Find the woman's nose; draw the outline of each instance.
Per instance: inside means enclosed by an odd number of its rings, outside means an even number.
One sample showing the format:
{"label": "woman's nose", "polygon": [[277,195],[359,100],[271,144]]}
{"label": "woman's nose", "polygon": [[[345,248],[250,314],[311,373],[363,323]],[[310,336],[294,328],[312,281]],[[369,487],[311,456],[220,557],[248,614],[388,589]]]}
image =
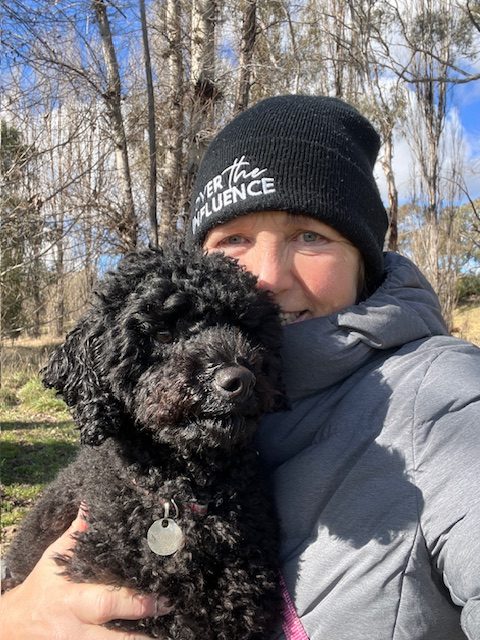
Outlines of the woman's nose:
{"label": "woman's nose", "polygon": [[280,251],[269,251],[258,246],[254,256],[249,256],[253,259],[251,265],[246,265],[247,269],[257,276],[258,280],[257,286],[262,289],[270,291],[274,294],[287,290],[291,287],[293,278],[289,261]]}

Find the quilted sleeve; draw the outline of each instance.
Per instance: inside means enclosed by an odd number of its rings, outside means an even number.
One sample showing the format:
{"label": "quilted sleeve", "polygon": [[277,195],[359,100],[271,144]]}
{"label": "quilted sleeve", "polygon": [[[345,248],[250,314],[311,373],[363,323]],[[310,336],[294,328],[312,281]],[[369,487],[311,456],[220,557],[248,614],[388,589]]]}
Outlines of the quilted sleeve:
{"label": "quilted sleeve", "polygon": [[414,462],[416,483],[422,494],[423,506],[420,518],[424,536],[430,555],[433,568],[445,585],[454,604],[462,607],[461,622],[463,631],[470,640],[480,640],[480,349],[459,341],[454,348],[445,348],[431,364],[421,384],[415,401],[414,416]]}

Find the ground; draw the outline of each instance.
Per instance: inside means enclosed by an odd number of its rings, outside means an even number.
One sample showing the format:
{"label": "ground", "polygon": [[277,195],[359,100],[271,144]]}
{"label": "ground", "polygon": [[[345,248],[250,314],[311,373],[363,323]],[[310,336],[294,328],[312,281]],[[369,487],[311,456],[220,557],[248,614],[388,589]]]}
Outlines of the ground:
{"label": "ground", "polygon": [[1,444],[0,464],[1,486],[1,522],[0,539],[3,548],[7,544],[19,522],[39,492],[74,455],[78,441],[77,432],[63,402],[51,391],[43,390],[37,375],[38,370],[55,342],[47,339],[37,340],[25,340],[3,344],[2,365],[2,385],[0,389],[0,412]]}

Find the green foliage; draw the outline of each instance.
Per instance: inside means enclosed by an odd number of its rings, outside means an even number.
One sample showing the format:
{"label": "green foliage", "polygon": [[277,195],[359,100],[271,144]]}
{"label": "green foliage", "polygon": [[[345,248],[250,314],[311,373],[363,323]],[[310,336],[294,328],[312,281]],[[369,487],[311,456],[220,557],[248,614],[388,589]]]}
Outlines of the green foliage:
{"label": "green foliage", "polygon": [[409,35],[412,48],[416,48],[420,51],[424,50],[432,52],[436,55],[444,54],[444,43],[448,41],[458,52],[464,55],[471,55],[473,33],[468,16],[462,13],[452,11],[446,3],[444,7],[441,3],[432,9],[424,7],[415,17]]}
{"label": "green foliage", "polygon": [[26,196],[25,188],[26,176],[33,153],[32,149],[23,144],[21,134],[2,120],[1,125],[0,165],[3,185],[0,200],[1,225],[0,242],[0,284],[2,289],[1,320],[1,336],[15,338],[27,324],[28,315],[25,308],[25,301],[29,298],[30,281],[38,282],[40,275],[38,261],[34,264],[32,257],[38,254],[42,232],[42,225],[39,214],[40,202],[38,198]]}
{"label": "green foliage", "polygon": [[41,341],[23,341],[12,343],[5,342],[2,346],[2,385],[0,389],[0,409],[6,410],[21,405],[23,411],[32,414],[53,414],[63,418],[69,417],[67,407],[61,398],[57,396],[53,390],[44,388],[39,377],[39,371],[48,359],[48,355],[59,342],[55,340],[46,338]]}
{"label": "green foliage", "polygon": [[13,338],[17,336],[26,319],[23,310],[23,303],[25,296],[25,288],[26,270],[25,266],[26,250],[26,229],[24,223],[25,218],[17,197],[8,195],[2,199],[2,218],[0,246],[1,254],[2,316],[2,336]]}
{"label": "green foliage", "polygon": [[459,278],[457,282],[457,295],[459,304],[465,303],[472,299],[478,298],[480,301],[480,275],[468,274]]}
{"label": "green foliage", "polygon": [[20,166],[27,161],[28,152],[26,147],[23,145],[21,135],[19,131],[13,127],[9,126],[4,120],[0,120],[1,147],[0,162],[1,172],[7,182],[12,183],[19,174]]}
{"label": "green foliage", "polygon": [[48,421],[32,423],[24,422],[13,423],[13,429],[9,428],[7,423],[2,439],[2,479],[5,484],[19,484],[37,487],[53,480],[58,471],[70,461],[77,447],[77,438],[70,422],[64,421],[58,423]]}
{"label": "green foliage", "polygon": [[0,200],[1,220],[0,249],[0,285],[2,289],[1,320],[1,335],[13,338],[17,336],[26,320],[23,307],[26,291],[25,283],[27,275],[26,262],[31,219],[29,202],[21,196],[21,179],[29,158],[29,150],[22,142],[20,133],[14,128],[7,125],[3,119],[0,123],[1,129],[0,163],[3,186]]}
{"label": "green foliage", "polygon": [[32,374],[25,371],[18,371],[8,376],[0,390],[0,409],[7,410],[10,408],[22,405],[23,410],[33,414],[45,414],[54,415],[65,418],[69,415],[67,407],[61,398],[55,394],[55,391],[51,389],[45,389],[35,373],[32,377]]}
{"label": "green foliage", "polygon": [[9,388],[15,393],[29,381],[33,375],[36,375],[34,371],[27,370],[23,369],[18,369],[18,370],[11,372],[8,377],[7,383]]}
{"label": "green foliage", "polygon": [[21,521],[29,507],[40,492],[43,485],[23,485],[15,484],[11,486],[5,486],[2,503],[1,523],[3,527],[8,527],[16,524]]}
{"label": "green foliage", "polygon": [[14,389],[7,387],[2,387],[0,390],[0,410],[9,408],[14,406],[18,404],[19,400],[16,393]]}
{"label": "green foliage", "polygon": [[64,414],[67,410],[66,406],[62,399],[58,397],[53,389],[45,389],[38,378],[34,377],[25,384],[17,393],[18,397],[25,407],[35,413],[59,414],[60,413]]}

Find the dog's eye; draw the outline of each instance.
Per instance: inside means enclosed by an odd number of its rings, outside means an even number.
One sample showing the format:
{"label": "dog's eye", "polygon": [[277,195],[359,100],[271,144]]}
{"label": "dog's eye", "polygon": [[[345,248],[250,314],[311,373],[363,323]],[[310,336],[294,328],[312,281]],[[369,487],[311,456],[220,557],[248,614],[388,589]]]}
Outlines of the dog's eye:
{"label": "dog's eye", "polygon": [[242,357],[237,357],[236,359],[236,363],[241,366],[246,367],[244,368],[251,369],[252,367],[252,363],[251,363],[246,359]]}
{"label": "dog's eye", "polygon": [[166,344],[172,342],[173,338],[172,334],[169,331],[165,330],[161,330],[156,333],[154,338],[156,342],[160,343],[161,344]]}

